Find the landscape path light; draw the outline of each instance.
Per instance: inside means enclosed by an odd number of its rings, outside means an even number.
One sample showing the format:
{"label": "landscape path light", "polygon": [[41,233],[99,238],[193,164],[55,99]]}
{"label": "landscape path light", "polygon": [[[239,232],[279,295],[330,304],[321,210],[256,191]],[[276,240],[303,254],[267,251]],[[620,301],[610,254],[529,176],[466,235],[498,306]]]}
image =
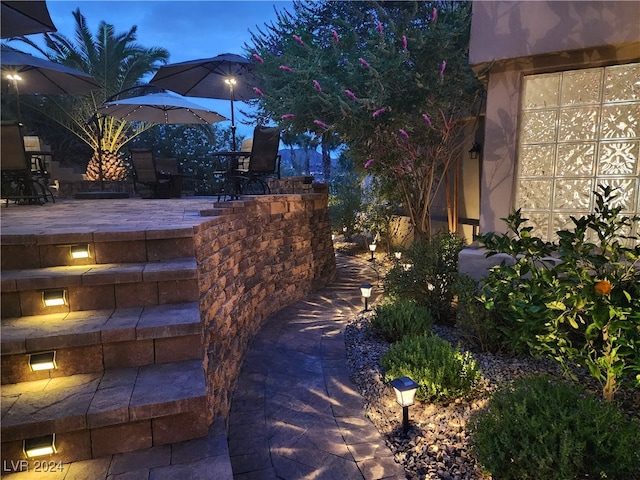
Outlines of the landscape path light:
{"label": "landscape path light", "polygon": [[416,392],[419,386],[415,381],[408,377],[405,376],[394,379],[390,383],[394,389],[397,403],[403,408],[403,433],[406,434],[409,428],[408,407],[414,404],[414,400]]}
{"label": "landscape path light", "polygon": [[373,243],[369,244],[369,249],[371,253],[371,257],[370,261],[374,261],[374,253],[376,249],[377,246],[375,242],[371,242]]}
{"label": "landscape path light", "polygon": [[368,299],[370,298],[372,291],[372,285],[369,283],[364,283],[360,286],[361,294],[364,299],[365,308],[364,308],[363,312],[367,312],[371,310],[368,309]]}

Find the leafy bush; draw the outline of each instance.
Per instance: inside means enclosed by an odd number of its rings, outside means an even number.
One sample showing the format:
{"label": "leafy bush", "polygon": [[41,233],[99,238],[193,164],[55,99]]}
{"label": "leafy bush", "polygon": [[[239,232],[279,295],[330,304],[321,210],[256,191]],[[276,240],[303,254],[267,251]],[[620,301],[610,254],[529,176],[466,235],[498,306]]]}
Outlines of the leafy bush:
{"label": "leafy bush", "polygon": [[517,379],[510,385],[503,387],[494,394],[487,407],[473,416],[469,425],[472,438],[472,448],[479,462],[496,478],[503,480],[567,480],[586,477],[592,478],[629,479],[639,472],[640,458],[640,423],[636,420],[631,421],[612,404],[600,401],[584,393],[581,388],[563,384],[549,377],[541,376]]}
{"label": "leafy bush", "polygon": [[527,220],[517,211],[506,219],[510,233],[505,235],[486,234],[482,241],[492,253],[501,252],[512,255],[515,265],[494,267],[484,281],[481,299],[487,309],[491,311],[501,335],[516,348],[523,350],[528,347],[558,360],[565,366],[571,362],[588,367],[591,375],[603,384],[603,396],[610,401],[619,385],[635,375],[636,386],[640,386],[640,271],[640,248],[636,238],[626,236],[633,222],[640,221],[640,217],[621,216],[622,205],[611,207],[616,198],[611,187],[600,187],[603,193],[595,192],[596,212],[579,218],[571,217],[575,226],[573,230],[558,231],[559,245],[547,243],[531,235],[532,226],[524,226]]}
{"label": "leafy bush", "polygon": [[477,385],[480,379],[480,373],[475,361],[468,352],[464,353],[454,348],[446,341],[434,335],[424,334],[422,335],[406,336],[400,341],[392,345],[390,349],[382,358],[381,364],[385,371],[385,380],[389,381],[402,376],[408,376],[420,385],[416,395],[417,399],[437,402],[456,398],[466,395]]}
{"label": "leafy bush", "polygon": [[371,326],[373,331],[378,334],[383,336],[388,342],[392,343],[400,340],[406,335],[418,335],[427,333],[431,330],[433,323],[433,319],[430,310],[426,307],[416,304],[414,301],[406,299],[399,299],[394,301],[390,301],[379,305],[374,308],[375,313],[371,320]]}
{"label": "leafy bush", "polygon": [[361,208],[361,202],[362,192],[359,175],[353,171],[353,163],[346,154],[341,154],[338,160],[338,169],[332,176],[330,183],[329,203],[328,208],[332,231],[337,232],[344,232],[349,239],[355,232],[354,229],[356,224],[357,214]]}
{"label": "leafy bush", "polygon": [[453,287],[453,292],[457,297],[456,326],[468,342],[477,347],[483,352],[490,352],[497,353],[506,350],[505,346],[509,340],[503,336],[492,314],[479,299],[480,295],[479,285],[471,276],[460,273]]}
{"label": "leafy bush", "polygon": [[435,235],[429,240],[416,241],[404,254],[402,260],[395,265],[386,275],[384,279],[385,291],[393,296],[410,299],[420,304],[429,306],[436,322],[445,323],[452,320],[452,306],[453,296],[452,287],[457,276],[458,266],[458,255],[464,244],[463,239],[453,233],[442,232]]}

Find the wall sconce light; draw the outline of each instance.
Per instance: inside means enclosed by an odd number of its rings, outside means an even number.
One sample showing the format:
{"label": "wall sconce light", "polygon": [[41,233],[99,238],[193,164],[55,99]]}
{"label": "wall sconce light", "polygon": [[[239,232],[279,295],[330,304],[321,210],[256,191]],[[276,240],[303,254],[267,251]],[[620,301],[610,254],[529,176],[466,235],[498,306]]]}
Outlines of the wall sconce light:
{"label": "wall sconce light", "polygon": [[401,251],[398,251],[394,252],[394,255],[396,260],[400,260],[402,256],[402,252]]}
{"label": "wall sconce light", "polygon": [[38,371],[49,370],[57,368],[56,357],[56,351],[50,351],[34,354],[29,354],[29,364],[31,371]]}
{"label": "wall sconce light", "polygon": [[474,160],[479,158],[481,151],[481,145],[476,141],[475,140],[471,148],[468,152],[469,156],[470,159]]}
{"label": "wall sconce light", "polygon": [[390,384],[394,389],[396,396],[396,400],[399,405],[403,407],[403,433],[406,434],[409,428],[408,407],[414,404],[415,393],[420,386],[415,381],[408,377],[400,377],[391,381]]}
{"label": "wall sconce light", "polygon": [[55,306],[61,306],[67,304],[67,298],[65,289],[54,289],[50,290],[43,290],[42,295],[44,305],[48,307]]}
{"label": "wall sconce light", "polygon": [[78,245],[72,245],[70,248],[71,257],[74,259],[89,258],[90,254],[89,245],[87,244],[80,244]]}
{"label": "wall sconce light", "polygon": [[30,458],[47,455],[51,455],[56,453],[55,440],[55,434],[50,434],[39,437],[23,440],[23,450],[27,458]]}
{"label": "wall sconce light", "polygon": [[369,311],[368,306],[368,299],[370,298],[372,291],[372,285],[368,283],[363,283],[360,287],[362,297],[364,298],[365,307],[363,311],[364,312],[365,312]]}
{"label": "wall sconce light", "polygon": [[376,249],[377,245],[373,242],[370,244],[369,245],[369,249],[371,253],[371,256],[370,261],[374,261],[374,253]]}

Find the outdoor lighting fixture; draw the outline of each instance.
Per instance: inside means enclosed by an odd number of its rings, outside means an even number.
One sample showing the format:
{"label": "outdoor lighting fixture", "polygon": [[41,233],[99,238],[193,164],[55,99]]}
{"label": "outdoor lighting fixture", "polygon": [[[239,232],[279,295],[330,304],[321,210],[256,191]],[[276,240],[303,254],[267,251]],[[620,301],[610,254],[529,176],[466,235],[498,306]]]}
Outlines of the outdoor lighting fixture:
{"label": "outdoor lighting fixture", "polygon": [[365,306],[363,313],[369,311],[368,306],[368,299],[370,298],[372,291],[372,285],[368,283],[363,283],[360,287],[362,297],[364,298]]}
{"label": "outdoor lighting fixture", "polygon": [[370,245],[369,243],[369,249],[371,253],[371,257],[370,261],[374,261],[374,253],[376,249],[377,245],[375,243],[371,243]]}
{"label": "outdoor lighting fixture", "polygon": [[405,376],[394,379],[390,383],[394,389],[396,396],[396,400],[399,405],[403,407],[403,433],[406,434],[409,428],[408,407],[414,404],[414,400],[415,394],[420,385],[410,378]]}
{"label": "outdoor lighting fixture", "polygon": [[41,456],[54,454],[56,453],[55,440],[55,434],[50,434],[39,437],[23,440],[23,450],[27,458],[31,458]]}
{"label": "outdoor lighting fixture", "polygon": [[481,152],[481,145],[476,141],[475,140],[471,148],[468,152],[469,154],[469,158],[473,160],[478,159]]}
{"label": "outdoor lighting fixture", "polygon": [[237,84],[235,78],[231,77],[225,79],[225,83],[231,87]]}
{"label": "outdoor lighting fixture", "polygon": [[8,74],[6,78],[14,82],[18,82],[22,80],[22,78],[17,74]]}
{"label": "outdoor lighting fixture", "polygon": [[81,244],[79,245],[73,245],[70,247],[71,257],[74,259],[90,258],[89,244]]}
{"label": "outdoor lighting fixture", "polygon": [[48,352],[38,353],[29,355],[29,364],[31,371],[39,371],[55,369],[57,367],[56,360],[56,355],[55,351],[50,351]]}
{"label": "outdoor lighting fixture", "polygon": [[400,260],[402,256],[402,252],[401,251],[398,251],[394,252],[394,255],[397,260]]}
{"label": "outdoor lighting fixture", "polygon": [[44,305],[48,307],[55,306],[61,306],[67,304],[66,291],[65,289],[54,289],[50,290],[43,290],[42,295]]}

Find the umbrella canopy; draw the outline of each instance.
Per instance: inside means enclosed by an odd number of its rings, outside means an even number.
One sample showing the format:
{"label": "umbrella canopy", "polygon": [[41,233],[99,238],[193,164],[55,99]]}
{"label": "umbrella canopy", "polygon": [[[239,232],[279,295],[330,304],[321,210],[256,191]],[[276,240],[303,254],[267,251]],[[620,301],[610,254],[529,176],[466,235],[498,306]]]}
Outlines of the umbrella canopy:
{"label": "umbrella canopy", "polygon": [[203,106],[197,104],[177,95],[164,92],[129,98],[108,102],[99,107],[96,112],[130,121],[142,121],[163,124],[211,124],[227,120],[227,118]]}
{"label": "umbrella canopy", "polygon": [[[189,61],[161,66],[149,83],[174,91],[183,95],[208,98],[245,101],[256,96],[252,89],[255,84],[252,73],[253,63],[246,58],[236,54],[225,53],[212,58]],[[229,84],[224,81],[230,78],[234,78],[236,82],[232,91]]]}
{"label": "umbrella canopy", "polygon": [[227,100],[231,100],[231,112],[233,149],[236,150],[234,107],[232,103],[236,100],[246,101],[256,96],[253,89],[256,83],[252,73],[253,63],[248,59],[237,54],[226,53],[210,58],[183,62],[162,66],[151,80],[150,83],[184,95]]}
{"label": "umbrella canopy", "polygon": [[7,38],[11,37],[46,32],[57,31],[50,17],[45,1],[2,1],[0,13],[0,34],[1,38]]}
{"label": "umbrella canopy", "polygon": [[[2,47],[0,55],[0,61],[2,73],[2,90],[6,92],[10,81],[15,82],[17,93],[26,94],[74,94],[102,88],[93,77],[83,72],[40,58],[8,48]],[[17,75],[19,79],[8,80],[7,75]]]}

